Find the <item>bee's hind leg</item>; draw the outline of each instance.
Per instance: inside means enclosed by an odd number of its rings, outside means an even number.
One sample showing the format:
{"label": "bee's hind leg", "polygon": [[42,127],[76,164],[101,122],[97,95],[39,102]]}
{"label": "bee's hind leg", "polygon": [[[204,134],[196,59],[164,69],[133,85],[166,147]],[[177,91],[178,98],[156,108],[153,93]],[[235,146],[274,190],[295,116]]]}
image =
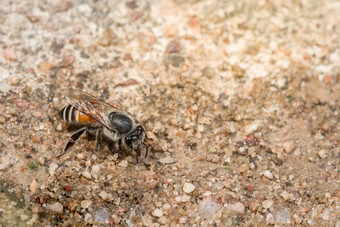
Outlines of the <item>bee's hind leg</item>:
{"label": "bee's hind leg", "polygon": [[62,156],[69,151],[79,138],[87,131],[88,131],[88,127],[83,127],[85,128],[82,128],[77,131],[70,136],[70,139],[64,148],[63,153],[57,156],[58,158]]}

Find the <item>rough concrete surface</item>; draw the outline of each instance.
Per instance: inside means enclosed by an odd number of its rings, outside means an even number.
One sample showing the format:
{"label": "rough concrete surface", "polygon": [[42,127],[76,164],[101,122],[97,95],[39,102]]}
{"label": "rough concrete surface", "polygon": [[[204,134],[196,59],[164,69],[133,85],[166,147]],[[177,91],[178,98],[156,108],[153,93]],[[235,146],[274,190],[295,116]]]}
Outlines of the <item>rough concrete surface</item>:
{"label": "rough concrete surface", "polygon": [[[333,0],[260,1],[218,0],[111,1],[107,0],[87,1],[12,1],[0,0],[0,226],[109,225],[138,226],[235,226],[282,225],[339,226],[340,196],[339,154],[340,144],[340,2]],[[83,136],[68,153],[58,159],[72,131],[57,115],[58,111],[67,104],[63,94],[70,89],[80,89],[131,113],[146,125],[151,151],[147,158],[141,156],[137,164],[134,154],[127,156],[122,152],[111,152],[106,145],[101,152],[95,152],[95,140]]]}

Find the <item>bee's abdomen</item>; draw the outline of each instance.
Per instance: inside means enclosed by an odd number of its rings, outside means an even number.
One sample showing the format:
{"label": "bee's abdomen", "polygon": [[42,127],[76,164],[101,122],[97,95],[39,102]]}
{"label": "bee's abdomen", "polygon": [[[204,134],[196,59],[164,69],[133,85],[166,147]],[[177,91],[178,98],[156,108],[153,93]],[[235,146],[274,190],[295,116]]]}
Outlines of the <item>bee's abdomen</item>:
{"label": "bee's abdomen", "polygon": [[65,121],[72,124],[83,124],[83,125],[95,123],[97,122],[95,119],[81,112],[71,105],[67,105],[69,106],[65,106],[59,113],[59,116]]}
{"label": "bee's abdomen", "polygon": [[61,111],[60,109],[59,116],[65,121],[71,123],[77,123],[77,116],[79,111],[72,106],[73,105],[67,105],[69,106],[65,106]]}

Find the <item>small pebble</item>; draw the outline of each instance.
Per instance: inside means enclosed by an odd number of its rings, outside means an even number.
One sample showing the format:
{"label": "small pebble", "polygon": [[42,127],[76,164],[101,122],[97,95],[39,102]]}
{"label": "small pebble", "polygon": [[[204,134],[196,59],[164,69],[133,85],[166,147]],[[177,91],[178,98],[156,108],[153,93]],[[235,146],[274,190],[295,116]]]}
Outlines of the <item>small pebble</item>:
{"label": "small pebble", "polygon": [[11,87],[5,80],[1,80],[0,83],[0,92],[3,93],[8,93],[6,92],[10,91]]}
{"label": "small pebble", "polygon": [[163,216],[158,219],[159,223],[164,224],[166,224],[167,220],[166,216]]}
{"label": "small pebble", "polygon": [[209,78],[207,79],[212,79],[215,75],[215,71],[214,69],[210,67],[207,67],[203,69],[202,76]]}
{"label": "small pebble", "polygon": [[91,160],[87,160],[85,163],[86,168],[87,167],[90,167],[91,165]]}
{"label": "small pebble", "polygon": [[178,223],[181,224],[186,224],[188,219],[186,216],[183,216],[179,218]]}
{"label": "small pebble", "polygon": [[26,220],[30,217],[29,216],[25,214],[21,214],[20,216],[21,220],[25,221]]}
{"label": "small pebble", "polygon": [[106,29],[108,30],[104,30],[101,36],[98,40],[98,44],[105,47],[106,46],[108,46],[114,43],[115,39],[117,39],[117,37],[115,33],[110,30]]}
{"label": "small pebble", "polygon": [[266,216],[266,221],[267,225],[270,224],[274,224],[275,220],[274,222],[274,217],[272,213],[268,213]]}
{"label": "small pebble", "polygon": [[16,105],[18,109],[22,112],[24,112],[29,106],[29,105],[28,101],[27,101],[23,99],[20,99],[16,101]]}
{"label": "small pebble", "polygon": [[277,211],[276,210],[275,217],[275,221],[283,224],[289,224],[290,222],[291,217],[290,216],[289,209],[287,208],[282,208]]}
{"label": "small pebble", "polygon": [[273,205],[273,201],[269,200],[265,200],[262,202],[262,206],[267,209],[268,209]]}
{"label": "small pebble", "polygon": [[93,212],[93,219],[95,223],[105,224],[109,224],[109,216],[108,211],[105,207],[101,207],[97,209]]}
{"label": "small pebble", "polygon": [[112,214],[111,217],[113,221],[114,224],[119,224],[121,220],[122,219],[115,214]]}
{"label": "small pebble", "polygon": [[322,132],[318,132],[315,136],[314,138],[317,140],[323,140],[324,136],[320,133]]}
{"label": "small pebble", "polygon": [[152,216],[156,217],[160,217],[163,216],[163,213],[161,209],[156,208],[152,213]]}
{"label": "small pebble", "polygon": [[80,153],[78,154],[77,155],[77,159],[79,160],[83,160],[85,158],[84,155],[85,154]]}
{"label": "small pebble", "polygon": [[170,164],[174,163],[174,159],[169,156],[167,156],[159,160],[162,164]]}
{"label": "small pebble", "polygon": [[39,64],[38,67],[38,72],[43,73],[47,73],[54,67],[51,63],[47,62],[43,62]]}
{"label": "small pebble", "polygon": [[239,168],[238,166],[238,171],[241,173],[243,173],[249,170],[249,165],[245,163],[246,164],[242,164]]}
{"label": "small pebble", "polygon": [[75,56],[71,54],[70,55],[66,55],[59,64],[59,67],[62,68],[66,68],[70,66],[74,63],[75,59]]}
{"label": "small pebble", "polygon": [[245,189],[250,192],[254,191],[254,186],[250,184],[249,184],[245,186]]}
{"label": "small pebble", "polygon": [[81,174],[88,179],[91,179],[91,173],[87,170],[86,170]]}
{"label": "small pebble", "polygon": [[285,201],[289,199],[290,198],[290,194],[286,191],[283,191],[280,195]]}
{"label": "small pebble", "polygon": [[13,166],[13,159],[3,156],[1,157],[0,155],[0,170],[3,170],[11,166],[12,164]]}
{"label": "small pebble", "polygon": [[104,191],[101,191],[99,195],[104,201],[108,200],[109,194]]}
{"label": "small pebble", "polygon": [[58,167],[58,164],[54,163],[51,163],[49,166],[49,173],[52,177],[55,173],[55,171]]}
{"label": "small pebble", "polygon": [[125,160],[122,161],[117,165],[122,168],[126,168],[128,166],[128,162]]}
{"label": "small pebble", "polygon": [[82,202],[81,200],[81,207],[85,209],[90,207],[91,205],[91,201],[87,200],[83,200]]}
{"label": "small pebble", "polygon": [[39,157],[38,160],[38,162],[42,165],[46,164],[45,163],[45,159],[43,157]]}
{"label": "small pebble", "polygon": [[179,53],[181,51],[181,47],[180,44],[178,40],[173,40],[169,42],[166,48],[166,53]]}
{"label": "small pebble", "polygon": [[322,128],[324,131],[328,131],[329,129],[329,124],[328,123],[324,123],[322,126]]}
{"label": "small pebble", "polygon": [[269,179],[273,179],[273,174],[270,172],[272,171],[266,170],[263,172],[263,175]]}
{"label": "small pebble", "polygon": [[72,190],[72,186],[69,184],[65,184],[64,187],[65,190],[69,192],[73,191]]}
{"label": "small pebble", "polygon": [[295,147],[294,142],[290,141],[286,141],[288,142],[284,142],[283,145],[284,151],[287,153],[291,153],[294,149]]}
{"label": "small pebble", "polygon": [[153,222],[152,221],[152,217],[148,214],[144,215],[143,215],[141,219],[142,219],[142,222],[144,226],[152,226]]}
{"label": "small pebble", "polygon": [[51,204],[47,204],[46,207],[47,209],[53,212],[55,212],[61,214],[63,213],[63,208],[62,204],[61,204],[58,202]]}
{"label": "small pebble", "polygon": [[168,203],[167,203],[163,205],[163,209],[165,210],[169,210],[171,207],[172,206]]}
{"label": "small pebble", "polygon": [[327,155],[327,154],[325,150],[321,150],[318,152],[318,156],[323,159],[328,156]]}
{"label": "small pebble", "polygon": [[184,64],[185,60],[186,59],[181,56],[182,55],[177,54],[173,53],[175,54],[171,54],[167,55],[164,59],[164,61],[166,64],[170,64],[175,67],[180,67]]}
{"label": "small pebble", "polygon": [[202,219],[207,219],[212,217],[221,207],[221,206],[217,201],[217,200],[210,196],[208,196],[208,197],[202,200],[199,205],[199,213]]}
{"label": "small pebble", "polygon": [[57,131],[61,131],[62,129],[62,124],[58,124],[56,128]]}
{"label": "small pebble", "polygon": [[183,191],[188,194],[194,191],[195,189],[195,185],[194,185],[190,183],[185,183],[183,187]]}
{"label": "small pebble", "polygon": [[38,187],[38,184],[36,180],[34,179],[33,179],[30,185],[30,190],[34,193],[35,193]]}
{"label": "small pebble", "polygon": [[325,221],[329,221],[330,219],[330,211],[327,207],[326,210],[325,208],[321,214],[322,219]]}
{"label": "small pebble", "polygon": [[240,203],[242,202],[238,202],[234,204],[225,204],[224,206],[226,209],[234,212],[243,214],[245,212],[245,208],[244,204]]}
{"label": "small pebble", "polygon": [[85,216],[85,222],[89,224],[92,224],[93,222],[92,215],[89,213],[88,212]]}
{"label": "small pebble", "polygon": [[98,165],[94,165],[92,168],[91,175],[92,173],[92,177],[93,175],[96,180],[98,177],[98,175],[100,171],[100,166]]}

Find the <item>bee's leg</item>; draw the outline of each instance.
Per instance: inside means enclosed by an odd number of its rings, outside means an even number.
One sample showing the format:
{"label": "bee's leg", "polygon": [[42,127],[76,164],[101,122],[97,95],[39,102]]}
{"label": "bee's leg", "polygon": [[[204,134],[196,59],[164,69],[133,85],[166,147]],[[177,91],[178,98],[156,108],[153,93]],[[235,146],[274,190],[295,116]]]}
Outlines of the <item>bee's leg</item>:
{"label": "bee's leg", "polygon": [[141,143],[145,146],[146,150],[145,154],[145,158],[147,158],[149,149],[149,145],[144,142]]}
{"label": "bee's leg", "polygon": [[80,129],[70,136],[70,139],[64,148],[64,149],[63,153],[57,156],[58,158],[62,156],[70,150],[71,148],[76,142],[88,129],[89,128],[85,127]]}
{"label": "bee's leg", "polygon": [[140,150],[140,146],[139,145],[136,151],[136,162],[138,163],[139,162],[138,159],[141,154]]}
{"label": "bee's leg", "polygon": [[103,136],[103,131],[100,129],[99,128],[96,132],[96,150],[98,153],[101,149],[101,147]]}

